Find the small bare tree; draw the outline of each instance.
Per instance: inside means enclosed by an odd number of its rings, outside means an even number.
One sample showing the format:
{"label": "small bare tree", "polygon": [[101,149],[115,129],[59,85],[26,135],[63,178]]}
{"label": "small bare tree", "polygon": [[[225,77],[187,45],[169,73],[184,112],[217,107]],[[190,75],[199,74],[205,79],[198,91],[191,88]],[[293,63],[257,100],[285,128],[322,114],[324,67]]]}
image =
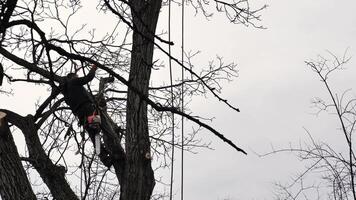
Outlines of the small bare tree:
{"label": "small bare tree", "polygon": [[341,70],[350,59],[346,53],[341,57],[339,57],[329,51],[326,57],[319,55],[317,59],[305,61],[306,65],[312,69],[316,74],[325,87],[330,100],[324,100],[320,98],[315,98],[312,102],[317,110],[317,114],[322,112],[326,112],[334,114],[340,125],[340,129],[332,134],[337,134],[344,139],[345,146],[341,151],[335,149],[333,144],[315,140],[309,131],[305,130],[309,137],[309,141],[297,146],[291,146],[288,148],[274,150],[266,155],[283,152],[294,152],[302,161],[306,163],[306,169],[293,179],[292,183],[287,185],[278,183],[276,185],[278,189],[276,199],[290,200],[301,199],[330,199],[339,200],[356,199],[355,190],[355,158],[353,140],[353,135],[355,131],[356,117],[356,97],[350,94],[351,90],[347,90],[340,95],[334,92],[329,82],[329,77],[337,71]]}

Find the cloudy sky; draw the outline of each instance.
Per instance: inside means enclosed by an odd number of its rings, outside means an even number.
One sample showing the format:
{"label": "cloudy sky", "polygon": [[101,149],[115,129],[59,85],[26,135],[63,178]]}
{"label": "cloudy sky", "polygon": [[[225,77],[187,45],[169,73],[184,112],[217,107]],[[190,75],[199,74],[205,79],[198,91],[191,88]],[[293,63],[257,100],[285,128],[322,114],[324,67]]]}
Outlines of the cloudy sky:
{"label": "cloudy sky", "polygon": [[[356,2],[351,0],[301,0],[297,1],[283,0],[253,0],[250,5],[267,3],[269,7],[263,11],[260,24],[268,28],[262,30],[229,23],[223,15],[216,14],[209,20],[188,10],[186,15],[185,38],[186,51],[202,51],[196,59],[202,66],[217,55],[223,56],[226,62],[237,62],[240,76],[232,82],[224,85],[223,96],[240,108],[241,112],[236,113],[210,96],[207,100],[198,99],[192,102],[192,110],[195,114],[216,118],[210,124],[247,151],[248,156],[242,155],[215,138],[210,132],[202,131],[199,135],[206,141],[212,141],[212,146],[215,150],[198,150],[198,154],[186,154],[185,163],[185,200],[203,199],[208,200],[273,199],[274,182],[287,182],[304,166],[291,154],[279,154],[261,158],[253,152],[265,153],[271,150],[271,144],[275,147],[287,147],[290,143],[297,144],[301,141],[305,141],[307,137],[303,127],[310,131],[315,138],[341,145],[344,139],[336,134],[337,125],[335,116],[326,114],[312,115],[316,111],[311,108],[311,98],[316,97],[328,97],[317,76],[304,64],[305,60],[315,58],[318,54],[327,55],[327,50],[342,56],[347,48],[349,57],[356,55]],[[344,71],[336,74],[331,80],[336,92],[341,92],[354,86],[356,73],[355,60],[351,60]],[[11,97],[3,100],[10,108],[23,114],[33,112],[33,102],[27,100],[18,105]],[[174,10],[175,43],[179,44],[179,8]],[[175,184],[175,199],[180,199],[179,190],[179,167],[177,166]],[[166,16],[163,11],[158,31],[165,31],[164,22]],[[22,91],[16,98],[26,99],[29,95]],[[23,86],[19,91],[30,90]],[[180,49],[178,44],[173,48]],[[37,94],[36,90],[31,94]],[[179,157],[176,164],[179,165]]]}
{"label": "cloudy sky", "polygon": [[[195,155],[187,155],[185,162],[185,199],[189,200],[200,199],[213,200],[229,198],[233,200],[244,199],[273,199],[274,182],[286,183],[302,169],[303,163],[299,162],[292,154],[279,154],[263,158],[259,158],[254,152],[265,153],[271,150],[271,144],[275,147],[288,147],[289,143],[297,144],[301,141],[306,141],[307,135],[303,127],[310,131],[316,139],[322,140],[336,145],[344,142],[342,136],[337,134],[338,125],[335,116],[324,113],[316,116],[310,100],[314,97],[321,97],[327,100],[327,94],[317,76],[304,64],[305,60],[316,58],[319,55],[328,55],[327,50],[342,56],[348,47],[348,56],[354,56],[356,52],[356,12],[356,2],[349,0],[302,0],[298,1],[278,0],[256,2],[260,3],[264,2],[270,6],[262,13],[262,25],[268,28],[264,30],[257,30],[253,28],[229,24],[223,16],[216,15],[208,22],[200,16],[195,17],[191,14],[186,16],[186,49],[201,50],[201,58],[211,58],[217,55],[222,55],[226,61],[236,61],[239,66],[239,77],[233,82],[225,85],[224,96],[241,109],[241,113],[236,113],[211,98],[208,103],[197,102],[193,108],[194,112],[216,118],[212,123],[215,127],[242,147],[248,151],[248,156],[241,155],[215,138],[208,132],[203,132],[202,137],[213,142],[214,151],[204,150]],[[354,75],[356,74],[355,60],[351,59],[345,71],[335,73],[331,80],[335,92],[340,92],[352,88],[355,83]],[[252,6],[256,1],[251,1]]]}

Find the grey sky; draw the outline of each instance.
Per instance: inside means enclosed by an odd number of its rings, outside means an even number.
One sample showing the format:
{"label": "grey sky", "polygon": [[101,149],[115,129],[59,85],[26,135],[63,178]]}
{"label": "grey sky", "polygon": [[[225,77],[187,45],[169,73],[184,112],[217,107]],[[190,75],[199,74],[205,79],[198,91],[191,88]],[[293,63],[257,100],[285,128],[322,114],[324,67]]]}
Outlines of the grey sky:
{"label": "grey sky", "polygon": [[[327,49],[341,56],[349,46],[348,55],[355,56],[356,50],[356,2],[351,0],[301,0],[297,1],[279,0],[270,1],[257,0],[259,4],[265,3],[270,6],[262,13],[261,24],[269,29],[258,30],[251,27],[229,24],[223,15],[216,14],[208,22],[200,15],[195,16],[189,11],[186,16],[186,50],[202,50],[201,54],[195,59],[198,64],[204,65],[209,60],[217,55],[223,56],[227,63],[233,61],[239,64],[239,76],[235,81],[224,85],[223,96],[241,109],[241,113],[234,112],[210,96],[207,100],[198,99],[192,102],[192,111],[196,114],[215,118],[211,124],[247,151],[249,155],[244,156],[218,140],[209,132],[204,130],[200,135],[205,141],[213,141],[212,145],[216,150],[199,150],[198,154],[185,154],[185,200],[221,200],[227,197],[231,200],[264,199],[272,199],[274,181],[286,181],[302,167],[301,163],[290,154],[281,154],[263,158],[256,156],[253,151],[264,153],[270,150],[270,144],[279,147],[288,146],[289,142],[296,143],[307,138],[303,128],[307,128],[317,138],[338,143],[343,142],[341,137],[335,136],[334,131],[337,127],[332,115],[322,114],[318,117],[313,116],[310,101],[314,96],[327,97],[317,76],[302,62],[307,59],[314,58],[319,54],[325,54]],[[354,77],[356,70],[354,66],[355,60],[350,61],[348,69],[332,80],[338,92],[352,87],[355,83]],[[10,108],[23,114],[33,112],[33,101],[23,101],[18,105],[11,96],[4,101]],[[26,99],[30,96],[23,91],[31,91],[31,95],[38,93],[30,90],[32,86],[23,86],[18,94],[17,99]],[[177,171],[175,186],[175,199],[179,199],[179,174]],[[179,22],[176,23],[176,46],[179,50]],[[160,20],[166,20],[163,12]],[[164,30],[160,25],[158,31]],[[180,171],[178,165],[175,170]]]}
{"label": "grey sky", "polygon": [[[324,88],[316,75],[304,64],[304,60],[314,58],[319,54],[327,55],[326,49],[342,56],[346,48],[350,47],[347,54],[354,57],[356,50],[356,15],[354,11],[356,7],[356,2],[349,0],[344,1],[328,0],[305,0],[297,1],[275,0],[266,2],[270,7],[263,12],[262,23],[268,30],[257,30],[251,27],[247,28],[242,26],[229,24],[224,18],[216,15],[209,21],[202,21],[200,17],[193,18],[190,14],[186,31],[187,48],[202,50],[202,55],[213,57],[217,54],[223,56],[226,61],[236,61],[239,65],[239,78],[225,87],[223,94],[241,109],[241,113],[235,113],[211,98],[209,103],[203,104],[199,102],[193,108],[195,113],[204,113],[208,116],[216,116],[213,125],[248,151],[248,156],[241,155],[211,136],[203,137],[212,139],[215,151],[205,150],[196,155],[191,155],[186,161],[185,174],[185,200],[201,199],[212,200],[228,198],[233,200],[242,199],[273,199],[273,182],[286,182],[301,169],[302,165],[297,159],[290,154],[280,154],[264,158],[258,158],[252,151],[263,153],[270,150],[270,143],[277,147],[287,147],[290,141],[295,144],[306,139],[306,134],[302,127],[306,128],[318,139],[333,142],[335,146],[344,142],[342,136],[338,136],[336,132],[337,126],[335,117],[324,113],[316,117],[310,103],[313,97],[327,97]],[[355,85],[354,77],[356,70],[354,66],[355,60],[351,60],[347,66],[347,70],[336,74],[331,79],[336,93],[351,88]],[[212,135],[204,130],[205,135]]]}

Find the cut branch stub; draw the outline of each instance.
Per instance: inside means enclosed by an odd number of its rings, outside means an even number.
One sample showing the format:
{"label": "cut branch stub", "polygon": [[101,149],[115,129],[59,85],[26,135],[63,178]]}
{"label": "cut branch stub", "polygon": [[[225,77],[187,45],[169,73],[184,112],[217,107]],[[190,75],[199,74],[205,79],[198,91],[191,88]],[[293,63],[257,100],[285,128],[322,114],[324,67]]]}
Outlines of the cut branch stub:
{"label": "cut branch stub", "polygon": [[23,200],[21,199],[35,200],[36,197],[31,187],[31,185],[28,179],[25,171],[21,163],[20,157],[15,143],[10,131],[8,122],[6,118],[7,114],[0,111],[0,170],[1,174],[0,179],[0,195],[2,199]]}
{"label": "cut branch stub", "polygon": [[3,126],[5,117],[6,117],[6,113],[2,112],[0,112],[0,127],[2,127]]}

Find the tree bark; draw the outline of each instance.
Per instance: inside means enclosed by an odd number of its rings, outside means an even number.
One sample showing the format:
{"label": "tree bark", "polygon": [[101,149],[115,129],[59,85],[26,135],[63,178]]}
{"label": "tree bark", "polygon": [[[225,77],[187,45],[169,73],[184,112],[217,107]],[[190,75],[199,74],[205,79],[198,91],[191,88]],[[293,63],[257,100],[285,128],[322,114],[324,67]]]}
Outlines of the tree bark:
{"label": "tree bark", "polygon": [[29,115],[24,119],[25,121],[24,128],[21,129],[24,134],[26,142],[29,152],[29,158],[35,160],[31,163],[40,175],[43,180],[50,190],[52,195],[55,199],[62,200],[77,200],[78,198],[70,187],[65,177],[65,168],[62,166],[58,166],[54,164],[49,158],[43,148],[37,134],[37,130],[35,127],[33,116]]}
{"label": "tree bark", "polygon": [[49,189],[54,199],[59,200],[77,200],[78,198],[70,187],[65,177],[65,168],[62,166],[58,166],[54,164],[47,155],[42,146],[39,138],[37,134],[37,129],[35,126],[34,117],[31,115],[24,117],[10,111],[5,110],[3,111],[7,113],[9,121],[16,126],[23,132],[28,149],[29,153],[29,160],[31,164],[37,171],[40,175],[42,179]]}
{"label": "tree bark", "polygon": [[[126,149],[126,168],[124,176],[124,181],[121,187],[121,200],[149,200],[155,185],[154,173],[152,169],[151,162],[150,144],[149,135],[147,113],[147,103],[132,89],[128,88],[127,104],[125,150]],[[152,0],[148,1],[134,0],[131,3],[131,11],[133,18],[133,24],[136,29],[133,34],[133,40],[129,81],[132,87],[134,87],[141,95],[148,96],[148,90],[152,64],[154,44],[153,45],[155,31],[161,5],[161,0]]]}
{"label": "tree bark", "polygon": [[0,194],[3,200],[9,200],[35,200],[36,198],[21,162],[17,149],[10,131],[8,123],[6,119],[6,114],[0,111]]}

